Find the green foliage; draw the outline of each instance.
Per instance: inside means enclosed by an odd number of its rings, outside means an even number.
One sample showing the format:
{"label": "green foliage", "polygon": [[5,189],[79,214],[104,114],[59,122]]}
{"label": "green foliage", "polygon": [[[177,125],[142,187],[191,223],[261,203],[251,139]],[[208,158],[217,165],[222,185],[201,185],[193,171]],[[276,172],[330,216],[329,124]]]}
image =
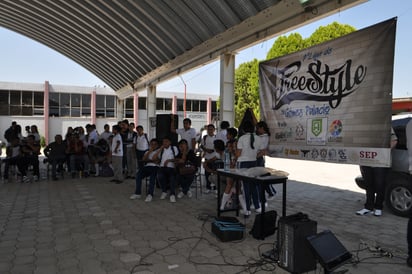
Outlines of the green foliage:
{"label": "green foliage", "polygon": [[43,146],[43,149],[46,145],[46,138],[43,136],[41,136],[40,139],[40,144],[42,148]]}
{"label": "green foliage", "polygon": [[[255,59],[249,62],[243,63],[235,70],[235,104],[234,108],[235,112],[235,126],[238,127],[247,108],[252,108],[258,120],[260,119],[259,83],[258,74],[258,68],[259,60]],[[298,33],[293,33],[288,36],[281,36],[277,38],[267,54],[267,60],[290,54],[303,49],[350,33],[356,30],[355,28],[349,25],[333,22],[332,24],[319,27],[309,38],[305,39]]]}
{"label": "green foliage", "polygon": [[304,47],[304,40],[300,34],[298,33],[293,33],[288,36],[281,36],[277,39],[275,41],[268,53],[266,58],[267,60],[275,58],[295,52],[303,49]]}
{"label": "green foliage", "polygon": [[350,33],[356,30],[355,28],[349,25],[345,24],[340,24],[336,22],[333,22],[333,23],[326,26],[320,26],[309,38],[305,39],[304,44],[305,42],[305,48],[325,42],[345,35]]}
{"label": "green foliage", "polygon": [[258,74],[258,67],[259,61],[255,59],[249,62],[243,63],[236,69],[235,76],[235,104],[234,108],[235,112],[235,126],[238,127],[245,112],[247,108],[252,108],[255,113],[259,113],[259,97]]}

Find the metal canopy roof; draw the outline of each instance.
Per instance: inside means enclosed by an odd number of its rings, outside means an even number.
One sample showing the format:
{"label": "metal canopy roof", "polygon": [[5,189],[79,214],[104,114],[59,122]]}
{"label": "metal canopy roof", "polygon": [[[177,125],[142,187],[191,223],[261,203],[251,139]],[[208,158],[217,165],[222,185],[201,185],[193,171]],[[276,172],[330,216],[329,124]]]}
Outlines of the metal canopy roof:
{"label": "metal canopy roof", "polygon": [[150,85],[153,85],[208,62],[216,60],[221,54],[233,52],[296,27],[365,1],[366,0],[309,0],[307,5],[301,5],[299,0],[113,0],[0,0],[0,25],[37,41],[57,51],[73,60],[94,74],[117,92],[118,97],[123,98]]}

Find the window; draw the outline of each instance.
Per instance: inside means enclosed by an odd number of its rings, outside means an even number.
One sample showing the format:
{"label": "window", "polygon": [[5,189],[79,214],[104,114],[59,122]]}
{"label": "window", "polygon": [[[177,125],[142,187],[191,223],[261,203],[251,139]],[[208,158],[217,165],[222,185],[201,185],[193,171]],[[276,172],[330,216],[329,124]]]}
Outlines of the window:
{"label": "window", "polygon": [[57,93],[52,92],[50,93],[49,94],[49,106],[52,107],[59,107],[60,100],[59,99],[59,94]]}
{"label": "window", "polygon": [[83,94],[81,96],[82,103],[81,103],[83,108],[90,108],[91,106],[91,95]]}
{"label": "window", "polygon": [[79,94],[71,94],[71,106],[73,107],[80,108],[81,104],[81,95]]}
{"label": "window", "polygon": [[184,103],[184,100],[182,99],[177,99],[177,111],[184,111],[183,107]]}
{"label": "window", "polygon": [[124,114],[125,118],[133,118],[134,116],[134,97],[129,97],[124,100],[124,108],[125,112]]}
{"label": "window", "polygon": [[106,95],[96,95],[96,116],[99,117],[115,117],[116,111],[116,107],[117,98],[116,96]]}
{"label": "window", "polygon": [[192,111],[192,100],[186,100],[186,111]]}
{"label": "window", "polygon": [[170,111],[172,110],[173,100],[174,99],[169,98],[165,98],[164,100],[164,104],[165,110],[169,110]]}
{"label": "window", "polygon": [[207,110],[207,101],[203,100],[202,100],[198,103],[200,103],[200,112],[206,112]]}
{"label": "window", "polygon": [[164,110],[164,102],[163,98],[157,98],[156,101],[156,110]]}
{"label": "window", "polygon": [[194,112],[198,112],[200,109],[200,101],[198,100],[192,100],[192,111]]}
{"label": "window", "polygon": [[32,106],[33,104],[33,92],[27,91],[23,91],[22,94],[22,105],[25,106]]}
{"label": "window", "polygon": [[44,93],[42,92],[33,92],[34,100],[34,106],[43,108],[44,106]]}
{"label": "window", "polygon": [[19,105],[20,107],[21,103],[21,92],[19,91],[10,91],[10,105]]}
{"label": "window", "polygon": [[138,99],[138,106],[139,110],[143,110],[147,109],[147,98],[141,97],[140,97]]}

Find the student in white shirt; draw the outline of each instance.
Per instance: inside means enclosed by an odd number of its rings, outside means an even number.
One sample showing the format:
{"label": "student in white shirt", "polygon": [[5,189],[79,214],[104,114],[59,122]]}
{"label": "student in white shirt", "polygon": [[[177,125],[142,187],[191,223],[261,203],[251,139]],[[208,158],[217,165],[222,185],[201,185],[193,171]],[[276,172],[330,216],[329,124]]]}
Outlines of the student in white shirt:
{"label": "student in white shirt", "polygon": [[197,134],[195,129],[191,127],[191,121],[188,117],[183,120],[183,128],[175,129],[174,124],[174,116],[172,115],[171,121],[170,130],[172,133],[176,133],[180,135],[181,139],[185,139],[188,143],[188,148],[191,149],[195,150],[196,148],[196,136]]}
{"label": "student in white shirt", "polygon": [[[237,143],[237,149],[236,153],[237,159],[237,164],[239,168],[249,168],[256,167],[257,163],[257,156],[259,151],[261,147],[261,140],[255,133],[255,128],[252,122],[246,121],[243,128],[246,133],[240,137]],[[242,212],[246,216],[250,215],[251,213],[250,209],[251,201],[252,200],[257,213],[260,213],[261,209],[260,206],[259,191],[258,185],[244,179],[243,184],[244,193],[246,204],[246,211]]]}

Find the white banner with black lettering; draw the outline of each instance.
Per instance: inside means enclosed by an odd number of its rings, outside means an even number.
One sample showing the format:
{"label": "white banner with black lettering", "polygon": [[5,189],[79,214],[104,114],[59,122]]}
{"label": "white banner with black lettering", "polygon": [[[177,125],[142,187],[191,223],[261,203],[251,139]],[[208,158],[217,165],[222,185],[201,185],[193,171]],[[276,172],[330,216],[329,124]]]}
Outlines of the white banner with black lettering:
{"label": "white banner with black lettering", "polygon": [[396,26],[396,17],[389,20],[298,52],[260,63],[259,70],[261,116],[268,124],[271,131],[270,150],[271,156],[298,159],[388,167],[391,161],[390,147],[393,67]]}

